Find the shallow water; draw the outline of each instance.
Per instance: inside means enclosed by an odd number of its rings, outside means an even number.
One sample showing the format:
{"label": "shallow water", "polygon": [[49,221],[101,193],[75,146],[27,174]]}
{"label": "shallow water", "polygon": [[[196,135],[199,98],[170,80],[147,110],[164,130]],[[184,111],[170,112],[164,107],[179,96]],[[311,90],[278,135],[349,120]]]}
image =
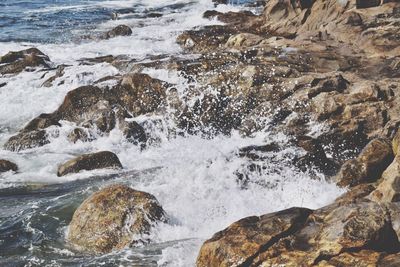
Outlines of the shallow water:
{"label": "shallow water", "polygon": [[[285,135],[276,136],[264,131],[251,138],[244,138],[235,132],[230,136],[217,136],[212,139],[206,139],[199,136],[171,137],[167,126],[171,123],[167,113],[165,117],[150,119],[163,121],[161,125],[149,125],[147,130],[157,141],[143,151],[125,140],[118,129],[89,143],[78,142],[72,145],[65,136],[75,125],[63,121],[61,129],[49,129],[57,133],[49,145],[17,153],[0,149],[0,158],[10,159],[20,165],[19,173],[0,173],[0,266],[139,266],[193,266],[199,249],[203,241],[236,220],[251,215],[258,215],[294,206],[316,208],[328,203],[340,194],[341,190],[322,179],[311,179],[307,174],[296,171],[290,163],[292,158],[302,152],[288,146],[284,151],[268,153],[268,159],[258,163],[266,167],[259,173],[249,174],[252,181],[244,186],[237,180],[236,171],[246,172],[247,160],[237,155],[238,149],[245,146],[263,144],[270,141],[285,143],[287,139]],[[203,19],[202,12],[215,8],[211,0],[196,0],[190,1],[168,0],[141,1],[137,0],[101,1],[72,0],[68,1],[4,0],[0,4],[0,55],[33,46],[37,47],[50,57],[54,65],[67,64],[62,85],[57,80],[51,88],[41,87],[42,83],[56,71],[51,71],[43,76],[42,71],[24,72],[15,76],[0,76],[0,84],[6,82],[6,86],[0,87],[0,146],[30,120],[41,113],[54,111],[60,104],[67,92],[79,86],[90,84],[103,77],[120,73],[117,69],[106,63],[88,66],[79,64],[78,59],[107,55],[127,55],[136,60],[146,60],[155,55],[179,55],[181,51],[175,40],[177,35],[184,30],[203,25],[220,23]],[[169,216],[171,223],[159,225],[152,233],[151,244],[97,257],[76,252],[65,241],[65,234],[73,212],[83,199],[105,185],[119,182],[155,195]],[[107,149],[116,153],[124,166],[122,174],[109,171],[94,171],[60,177],[55,176],[59,164],[77,155]],[[133,28],[132,36],[94,42],[79,39],[90,32],[99,32],[107,30],[119,24],[126,24]],[[175,72],[148,69],[144,71],[152,76],[175,84],[182,95],[187,82]],[[242,9],[241,5],[218,6],[219,11]],[[111,11],[119,13],[119,21],[110,20]],[[160,13],[161,17],[148,17],[148,13]],[[315,131],[323,128],[316,124]],[[134,118],[139,121],[147,118]]]}

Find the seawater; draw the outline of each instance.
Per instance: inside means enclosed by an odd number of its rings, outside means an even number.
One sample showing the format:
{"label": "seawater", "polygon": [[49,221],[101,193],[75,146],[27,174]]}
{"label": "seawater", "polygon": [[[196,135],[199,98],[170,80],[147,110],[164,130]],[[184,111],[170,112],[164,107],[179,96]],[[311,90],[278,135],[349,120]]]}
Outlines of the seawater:
{"label": "seawater", "polygon": [[[193,266],[202,242],[235,221],[246,216],[263,214],[294,206],[317,208],[329,203],[343,191],[325,181],[321,174],[318,179],[297,171],[290,163],[292,158],[303,152],[289,146],[283,151],[269,153],[267,159],[257,163],[265,167],[261,172],[251,174],[251,182],[244,187],[238,182],[235,171],[245,171],[248,161],[237,156],[238,148],[250,145],[260,145],[270,142],[285,143],[288,137],[284,135],[273,135],[267,131],[262,131],[250,138],[245,138],[233,131],[230,136],[219,136],[209,139],[198,136],[171,136],[167,130],[172,122],[166,117],[139,117],[134,120],[162,120],[163,125],[147,129],[157,141],[143,151],[126,141],[118,130],[113,130],[108,136],[101,136],[93,142],[71,144],[67,138],[67,134],[75,125],[64,120],[60,129],[48,129],[57,132],[49,145],[16,153],[0,149],[0,158],[12,160],[20,166],[19,173],[0,173],[0,266]],[[64,83],[58,85],[58,79],[51,88],[40,85],[56,71],[51,71],[45,75],[41,71],[25,72],[15,75],[0,76],[0,84],[6,82],[6,86],[0,88],[0,147],[30,120],[42,113],[53,112],[61,103],[67,92],[83,85],[88,85],[103,77],[118,74],[119,70],[108,64],[80,65],[78,59],[108,55],[126,55],[138,61],[146,61],[152,56],[164,56],[181,55],[182,51],[175,41],[181,31],[196,27],[220,23],[201,18],[205,10],[236,11],[245,8],[240,5],[223,5],[215,7],[211,0],[180,1],[176,0],[119,0],[115,1],[73,0],[68,1],[42,0],[3,0],[0,4],[0,55],[34,46],[49,56],[54,65],[66,64]],[[150,244],[100,256],[86,255],[73,250],[65,241],[68,224],[74,211],[86,197],[108,184],[122,183],[155,195],[168,214],[171,222],[159,225],[152,231]],[[100,150],[110,150],[117,154],[125,169],[121,172],[98,170],[60,177],[56,176],[57,165],[75,156]],[[132,36],[96,41],[83,40],[81,36],[105,31],[120,24],[125,24],[133,28]],[[179,92],[183,94],[188,82],[173,71],[146,69],[145,73],[176,85]],[[119,20],[111,20],[111,12],[119,13]],[[160,13],[161,17],[150,17],[149,13]],[[323,128],[316,125],[316,132]]]}

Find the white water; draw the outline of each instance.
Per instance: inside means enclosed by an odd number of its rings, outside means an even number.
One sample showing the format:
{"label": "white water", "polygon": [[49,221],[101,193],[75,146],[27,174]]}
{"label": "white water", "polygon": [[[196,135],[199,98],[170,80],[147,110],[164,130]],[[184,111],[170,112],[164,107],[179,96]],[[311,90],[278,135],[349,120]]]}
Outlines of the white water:
{"label": "white water", "polygon": [[[320,207],[330,202],[343,192],[334,185],[322,180],[310,179],[306,174],[297,172],[289,164],[291,156],[301,152],[289,147],[283,151],[270,154],[271,161],[259,162],[267,168],[261,174],[253,174],[251,182],[245,190],[237,182],[235,171],[242,169],[248,161],[234,154],[239,148],[250,145],[263,144],[268,141],[285,142],[286,136],[271,136],[267,131],[252,138],[243,138],[234,132],[231,137],[218,136],[209,141],[198,136],[169,138],[163,129],[153,130],[152,134],[160,138],[160,142],[142,151],[126,141],[118,130],[89,143],[78,142],[72,145],[65,136],[74,125],[64,121],[58,136],[49,145],[17,153],[0,150],[0,158],[10,159],[19,165],[20,170],[17,174],[7,173],[0,175],[0,187],[7,187],[22,183],[56,183],[81,179],[106,171],[85,172],[60,178],[56,176],[57,166],[75,155],[102,150],[110,150],[117,154],[126,170],[164,167],[149,176],[145,176],[131,186],[155,195],[171,219],[172,223],[158,226],[151,236],[154,243],[182,240],[163,250],[157,264],[164,266],[192,266],[202,242],[231,223],[246,216],[262,214],[295,206],[314,208]],[[111,21],[98,26],[100,32],[122,23],[132,26],[133,35],[104,41],[76,44],[46,44],[0,43],[0,55],[13,50],[20,50],[34,45],[50,57],[55,64],[69,64],[63,77],[56,81],[54,86],[48,88],[40,86],[54,71],[41,78],[43,72],[25,72],[15,76],[0,77],[0,83],[7,82],[6,86],[0,88],[0,145],[31,119],[44,112],[53,112],[59,105],[68,91],[82,85],[90,84],[102,77],[118,74],[117,69],[105,63],[88,66],[80,66],[77,60],[86,57],[93,57],[105,55],[127,55],[137,59],[145,59],[147,55],[176,54],[181,52],[175,40],[179,32],[199,25],[214,24],[218,22],[201,19],[201,15],[206,10],[214,8],[211,1],[200,0],[178,13],[169,12],[159,19],[134,19],[122,17],[119,21]],[[178,85],[178,89],[185,87],[184,81],[175,73],[150,69],[145,71],[153,76]],[[175,3],[185,1],[158,0],[156,1],[143,1],[143,8]],[[129,7],[134,1],[108,1],[101,4]],[[218,9],[233,10],[238,8],[223,6]],[[264,186],[269,182],[275,182],[276,186],[272,187]],[[41,12],[51,12],[54,10],[41,10]],[[56,85],[63,79],[64,84]],[[127,256],[132,251],[126,249]]]}

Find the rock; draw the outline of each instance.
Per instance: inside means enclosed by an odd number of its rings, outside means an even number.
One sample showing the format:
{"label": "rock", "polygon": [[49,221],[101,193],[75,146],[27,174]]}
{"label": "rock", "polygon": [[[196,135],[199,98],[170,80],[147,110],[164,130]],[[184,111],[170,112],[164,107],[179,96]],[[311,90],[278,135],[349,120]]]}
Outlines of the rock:
{"label": "rock", "polygon": [[320,141],[311,137],[307,136],[298,136],[295,141],[297,146],[301,147],[306,151],[306,155],[299,158],[295,159],[295,164],[299,169],[303,171],[307,171],[312,168],[316,168],[320,171],[328,175],[332,175],[336,172],[338,168],[338,164],[331,159],[327,158],[327,157]]}
{"label": "rock", "polygon": [[47,137],[47,134],[45,130],[35,130],[27,132],[23,131],[22,131],[16,135],[11,137],[4,145],[4,149],[17,152],[23,150],[30,149],[36,147],[43,146],[49,143],[49,141]]}
{"label": "rock", "polygon": [[393,161],[383,173],[378,185],[376,189],[370,195],[370,199],[377,202],[396,202],[400,200],[400,157],[398,154]]}
{"label": "rock", "polygon": [[63,176],[72,173],[77,173],[83,170],[90,170],[108,168],[117,169],[121,169],[122,165],[119,160],[117,156],[113,153],[108,151],[102,151],[95,153],[89,154],[85,154],[70,160],[63,164],[59,166],[57,174],[59,176]]}
{"label": "rock", "polygon": [[297,230],[304,222],[310,214],[310,210],[302,208],[292,208],[287,210],[258,217],[258,216],[247,217],[234,223],[224,230],[215,234],[212,238],[206,241],[203,245],[198,256],[196,265],[199,267],[214,266],[248,266],[251,262],[268,244],[272,244],[281,238]]}
{"label": "rock", "polygon": [[125,25],[118,25],[118,26],[107,32],[103,35],[102,34],[101,39],[108,39],[113,38],[119,36],[128,36],[132,35],[132,31],[130,27]]}
{"label": "rock", "polygon": [[[304,210],[303,216],[293,216],[296,209],[291,209],[283,211],[284,216],[279,212],[261,216],[245,218],[233,224],[226,229],[216,234],[202,246],[197,262],[197,266],[333,266],[375,266],[384,255],[398,252],[400,248],[398,224],[400,217],[391,215],[397,213],[400,207],[400,203],[393,203],[389,205],[383,205],[373,202],[359,201],[355,203],[335,203],[314,211]],[[291,223],[294,218],[298,218],[296,224]]]}
{"label": "rock", "polygon": [[75,143],[79,140],[83,142],[86,142],[90,140],[91,139],[87,132],[84,129],[80,128],[75,128],[69,133],[67,137],[70,142]]}
{"label": "rock", "polygon": [[5,145],[5,149],[16,151],[44,145],[49,142],[47,138],[45,129],[51,126],[61,126],[59,121],[62,120],[73,122],[79,127],[87,128],[97,133],[86,137],[78,134],[70,134],[70,139],[74,142],[79,139],[82,141],[89,141],[93,140],[93,136],[107,134],[112,130],[118,127],[129,141],[136,144],[144,145],[147,139],[144,129],[139,125],[133,122],[126,122],[125,119],[132,119],[132,115],[137,116],[155,112],[161,109],[166,103],[166,90],[170,85],[157,79],[154,79],[145,74],[133,73],[117,78],[117,84],[111,88],[107,87],[91,86],[83,86],[70,91],[66,95],[63,102],[55,112],[48,114],[42,114],[27,124],[17,135],[10,138]]}
{"label": "rock", "polygon": [[339,172],[337,177],[338,181],[338,185],[343,186],[355,186],[362,183],[367,183],[374,182],[381,177],[382,173],[389,165],[393,160],[394,156],[391,144],[389,140],[380,138],[382,139],[374,139],[364,148],[356,159],[352,159],[343,164]]}
{"label": "rock", "polygon": [[254,46],[260,43],[263,39],[261,36],[249,33],[238,33],[240,34],[233,35],[228,39],[225,45],[232,48],[249,47]]}
{"label": "rock", "polygon": [[29,67],[33,68],[40,66],[44,68],[49,68],[50,60],[48,56],[47,56],[39,50],[35,48],[31,48],[16,52],[10,52],[4,56],[0,57],[0,74],[16,74],[21,72],[25,69]]}
{"label": "rock", "polygon": [[67,65],[60,65],[59,67],[58,65],[55,75],[52,76],[45,81],[42,85],[42,87],[49,87],[53,86],[53,82],[58,78],[62,77],[65,73],[64,70],[66,66]]}
{"label": "rock", "polygon": [[18,169],[18,166],[14,163],[10,161],[4,159],[0,159],[0,173],[10,171],[14,171],[15,173]]}
{"label": "rock", "polygon": [[148,242],[146,236],[157,222],[165,222],[166,220],[164,211],[154,196],[144,192],[138,191],[123,185],[111,185],[93,194],[80,205],[73,215],[69,228],[67,239],[80,250],[97,253],[108,253],[112,251],[119,250],[137,244]]}

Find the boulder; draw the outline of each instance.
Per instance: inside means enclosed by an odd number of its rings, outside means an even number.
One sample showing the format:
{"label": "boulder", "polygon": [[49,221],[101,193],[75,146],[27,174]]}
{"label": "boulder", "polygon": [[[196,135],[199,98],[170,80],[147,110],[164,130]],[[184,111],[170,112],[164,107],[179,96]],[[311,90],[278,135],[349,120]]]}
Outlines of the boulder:
{"label": "boulder", "polygon": [[18,166],[14,163],[10,161],[4,159],[0,159],[0,173],[10,171],[14,171],[14,172],[18,170]]}
{"label": "boulder", "polygon": [[28,67],[33,68],[38,67],[49,68],[50,61],[49,57],[36,48],[31,48],[16,52],[10,52],[7,54],[0,57],[0,74],[17,74],[21,72]]}
{"label": "boulder", "polygon": [[381,138],[378,138],[373,140],[364,148],[356,159],[352,159],[345,162],[341,168],[339,172],[337,177],[338,181],[338,185],[343,186],[355,186],[362,183],[367,183],[374,182],[380,178],[383,172],[389,165],[393,160],[394,156],[391,144],[389,140]]}
{"label": "boulder", "polygon": [[166,221],[165,213],[161,206],[153,195],[144,192],[138,191],[124,185],[112,185],[106,187],[92,195],[81,204],[75,212],[70,223],[67,238],[69,242],[79,249],[84,251],[96,253],[106,253],[149,241],[146,238],[154,224]]}
{"label": "boulder", "polygon": [[119,160],[117,156],[113,153],[108,151],[102,151],[95,153],[89,154],[85,154],[70,160],[63,164],[59,166],[57,174],[59,176],[63,176],[72,173],[77,173],[83,170],[91,170],[108,168],[117,169],[121,169],[122,165]]}

